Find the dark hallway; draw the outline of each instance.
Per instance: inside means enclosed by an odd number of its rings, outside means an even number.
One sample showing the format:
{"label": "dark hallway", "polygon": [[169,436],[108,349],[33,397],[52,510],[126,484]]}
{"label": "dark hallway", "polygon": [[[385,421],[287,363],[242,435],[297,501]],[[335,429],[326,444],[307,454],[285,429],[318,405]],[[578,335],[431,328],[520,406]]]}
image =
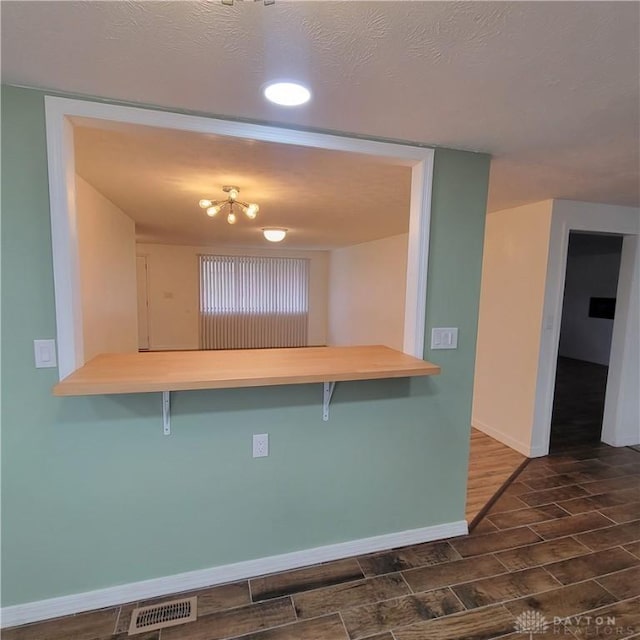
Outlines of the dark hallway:
{"label": "dark hallway", "polygon": [[571,232],[569,238],[554,400],[551,424],[550,453],[574,446],[600,443],[610,353],[622,246],[621,236]]}
{"label": "dark hallway", "polygon": [[580,445],[600,443],[608,366],[559,356],[557,368],[551,429],[550,452],[554,453],[558,451]]}

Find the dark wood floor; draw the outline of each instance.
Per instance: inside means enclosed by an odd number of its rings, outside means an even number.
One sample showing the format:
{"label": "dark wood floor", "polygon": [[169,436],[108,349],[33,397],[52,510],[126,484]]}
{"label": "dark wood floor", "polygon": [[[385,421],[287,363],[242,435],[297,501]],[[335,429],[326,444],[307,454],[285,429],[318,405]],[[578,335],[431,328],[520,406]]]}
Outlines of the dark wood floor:
{"label": "dark wood floor", "polygon": [[[531,461],[486,515],[471,535],[368,555],[198,591],[198,621],[132,637],[142,640],[217,640],[241,637],[245,640],[484,640],[495,638],[514,640],[554,638],[640,638],[640,452],[631,449],[594,445]],[[6,630],[2,640],[123,640],[134,604]]]}
{"label": "dark wood floor", "polygon": [[572,447],[588,444],[597,444],[601,439],[602,423],[608,370],[606,366],[559,356],[557,364],[554,399],[551,426],[550,449],[552,453]]}

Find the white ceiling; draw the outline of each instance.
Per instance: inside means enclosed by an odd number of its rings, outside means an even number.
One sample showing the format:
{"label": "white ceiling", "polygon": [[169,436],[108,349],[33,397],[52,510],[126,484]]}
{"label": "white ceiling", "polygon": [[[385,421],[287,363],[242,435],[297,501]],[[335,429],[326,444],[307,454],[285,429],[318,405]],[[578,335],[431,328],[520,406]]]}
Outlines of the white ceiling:
{"label": "white ceiling", "polygon": [[[76,171],[135,221],[138,241],[198,245],[271,246],[263,239],[262,227],[283,227],[289,230],[283,247],[301,249],[330,249],[374,240],[408,231],[411,177],[411,168],[387,159],[360,154],[132,125],[115,125],[85,118],[77,120],[74,132]],[[240,200],[257,203],[261,208],[253,221],[240,214],[235,225],[228,225],[222,212],[211,220],[198,205],[199,199],[224,200],[223,184],[240,187]]]}
{"label": "white ceiling", "polygon": [[[493,154],[489,210],[555,197],[623,204],[638,204],[639,140],[640,3],[634,2],[368,2],[278,1],[272,6],[245,1],[228,8],[216,2],[2,2],[2,81],[233,117],[487,152]],[[266,104],[259,91],[266,81],[288,77],[308,83],[314,94],[311,103],[297,110]]]}

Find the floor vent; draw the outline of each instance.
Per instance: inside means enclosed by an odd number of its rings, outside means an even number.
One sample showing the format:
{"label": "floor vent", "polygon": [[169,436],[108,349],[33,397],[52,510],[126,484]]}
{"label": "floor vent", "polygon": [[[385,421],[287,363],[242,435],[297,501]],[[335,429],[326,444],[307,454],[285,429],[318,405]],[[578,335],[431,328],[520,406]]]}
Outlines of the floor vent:
{"label": "floor vent", "polygon": [[179,599],[155,605],[137,608],[132,613],[128,634],[132,635],[144,632],[182,624],[188,622],[195,621],[197,617],[197,597]]}

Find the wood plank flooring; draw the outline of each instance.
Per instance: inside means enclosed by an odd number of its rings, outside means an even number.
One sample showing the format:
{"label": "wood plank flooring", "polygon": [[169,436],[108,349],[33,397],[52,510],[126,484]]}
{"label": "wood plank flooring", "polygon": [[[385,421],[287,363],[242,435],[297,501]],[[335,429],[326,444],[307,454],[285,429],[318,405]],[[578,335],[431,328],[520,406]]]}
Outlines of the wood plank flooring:
{"label": "wood plank flooring", "polygon": [[523,455],[472,427],[469,462],[466,509],[466,516],[467,522],[472,522],[489,501],[526,459]]}
{"label": "wood plank flooring", "polygon": [[[640,500],[640,452],[597,445],[531,461],[493,506],[472,535],[406,547],[191,592],[198,597],[198,621],[130,637],[140,640],[487,640],[516,640],[556,638],[640,638],[640,520],[636,505]],[[2,640],[125,640],[134,602],[122,606],[4,630]]]}

